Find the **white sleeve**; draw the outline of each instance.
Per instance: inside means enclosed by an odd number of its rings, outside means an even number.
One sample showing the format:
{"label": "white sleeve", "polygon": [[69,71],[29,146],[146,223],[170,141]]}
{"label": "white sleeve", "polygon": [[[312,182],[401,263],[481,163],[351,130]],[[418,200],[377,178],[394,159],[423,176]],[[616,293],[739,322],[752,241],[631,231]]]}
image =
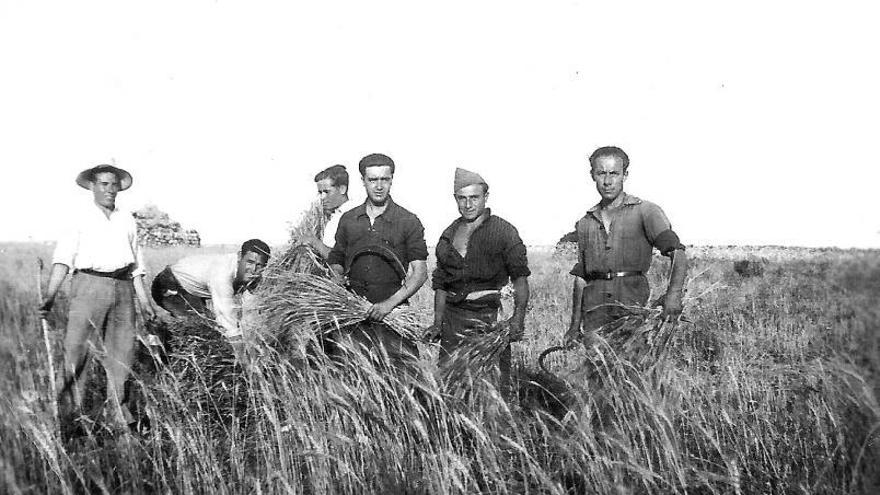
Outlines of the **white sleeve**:
{"label": "white sleeve", "polygon": [[208,283],[215,316],[217,322],[224,330],[224,334],[228,338],[242,334],[239,326],[236,311],[235,297],[232,285],[233,281],[225,267],[217,264],[212,269]]}
{"label": "white sleeve", "polygon": [[76,222],[68,220],[68,226],[58,240],[53,255],[53,263],[66,265],[72,271],[75,267],[75,262],[79,247],[80,233]]}
{"label": "white sleeve", "polygon": [[135,266],[132,272],[132,278],[146,274],[146,269],[143,256],[143,250],[139,243],[137,227],[137,221],[131,213],[125,213],[129,216],[128,237],[129,243],[134,260]]}

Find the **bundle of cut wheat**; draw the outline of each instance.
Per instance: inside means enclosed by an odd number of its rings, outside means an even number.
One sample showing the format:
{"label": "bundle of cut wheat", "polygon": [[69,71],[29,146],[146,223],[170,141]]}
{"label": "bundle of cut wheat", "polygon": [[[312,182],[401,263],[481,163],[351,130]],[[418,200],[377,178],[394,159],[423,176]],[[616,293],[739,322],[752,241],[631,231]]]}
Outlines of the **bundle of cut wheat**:
{"label": "bundle of cut wheat", "polygon": [[323,232],[327,219],[324,213],[321,201],[316,200],[301,214],[298,223],[290,225],[290,244],[294,245],[302,243],[304,239],[312,237],[319,237]]}
{"label": "bundle of cut wheat", "polygon": [[[317,335],[322,335],[337,329],[343,328],[363,322],[372,304],[364,298],[349,291],[327,278],[306,273],[291,273],[275,272],[266,281],[267,288],[263,292],[260,310],[265,314],[270,336],[279,339],[286,339],[285,333],[298,332],[305,328]],[[406,339],[415,340],[419,338],[421,325],[419,316],[408,307],[397,307],[382,320],[390,329]]]}
{"label": "bundle of cut wheat", "polygon": [[290,238],[287,246],[279,256],[274,257],[266,273],[272,273],[277,271],[303,273],[310,273],[318,275],[329,276],[330,270],[326,263],[307,242],[309,239],[320,238],[324,230],[326,219],[320,201],[315,201],[307,210],[303,212],[298,223],[290,226]]}
{"label": "bundle of cut wheat", "polygon": [[609,306],[618,310],[622,316],[616,320],[600,327],[596,330],[594,335],[588,337],[588,344],[604,343],[620,357],[641,368],[649,366],[664,360],[669,356],[677,326],[676,322],[668,321],[662,316],[662,309],[614,303],[603,306]]}
{"label": "bundle of cut wheat", "polygon": [[444,371],[444,379],[448,386],[456,387],[460,384],[469,382],[469,378],[487,376],[497,367],[502,352],[506,349],[510,342],[510,324],[504,319],[488,328],[476,331],[461,340],[458,347],[450,357],[450,363]]}

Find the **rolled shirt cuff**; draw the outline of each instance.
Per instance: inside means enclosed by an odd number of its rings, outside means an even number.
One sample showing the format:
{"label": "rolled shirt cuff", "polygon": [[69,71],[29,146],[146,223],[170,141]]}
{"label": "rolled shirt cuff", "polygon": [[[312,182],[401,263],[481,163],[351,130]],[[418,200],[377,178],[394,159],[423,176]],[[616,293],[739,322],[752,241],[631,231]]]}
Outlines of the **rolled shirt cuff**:
{"label": "rolled shirt cuff", "polygon": [[684,250],[685,246],[681,243],[679,238],[673,230],[668,229],[658,234],[654,241],[654,246],[659,250],[661,254],[668,256],[672,251],[681,249]]}

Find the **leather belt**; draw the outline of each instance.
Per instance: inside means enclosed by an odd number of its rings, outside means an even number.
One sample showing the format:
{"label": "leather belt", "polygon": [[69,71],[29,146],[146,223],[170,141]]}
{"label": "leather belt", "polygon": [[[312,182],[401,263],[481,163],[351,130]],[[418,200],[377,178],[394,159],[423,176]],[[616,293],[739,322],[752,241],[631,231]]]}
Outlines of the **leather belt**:
{"label": "leather belt", "polygon": [[75,270],[75,273],[81,273],[98,277],[109,278],[120,280],[127,280],[131,278],[131,274],[135,265],[131,264],[118,270],[110,272],[105,272],[89,269],[79,269]]}
{"label": "leather belt", "polygon": [[643,271],[622,271],[614,272],[610,270],[606,272],[587,272],[585,279],[586,281],[599,280],[611,280],[614,278],[621,277],[638,276],[643,275]]}

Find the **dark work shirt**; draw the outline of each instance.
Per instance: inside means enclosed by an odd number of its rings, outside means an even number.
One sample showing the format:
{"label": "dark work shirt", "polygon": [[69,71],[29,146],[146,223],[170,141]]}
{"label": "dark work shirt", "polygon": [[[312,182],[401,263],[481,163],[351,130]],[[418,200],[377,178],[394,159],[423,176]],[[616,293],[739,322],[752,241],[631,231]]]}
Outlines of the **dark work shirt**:
{"label": "dark work shirt", "polygon": [[[378,302],[387,298],[399,288],[411,261],[425,261],[428,255],[424,234],[424,229],[417,216],[395,203],[390,197],[385,211],[377,217],[372,226],[366,211],[366,202],[345,213],[340,219],[335,239],[335,245],[328,256],[328,263],[341,265],[347,273],[353,289],[373,302]],[[390,253],[395,259],[384,253]]]}
{"label": "dark work shirt", "polygon": [[[671,229],[671,224],[658,205],[624,193],[624,199],[619,207],[605,211],[610,217],[610,231],[606,231],[599,216],[599,204],[593,207],[575,224],[578,240],[578,261],[570,274],[583,278],[590,272],[602,272],[639,271],[645,273],[650,269],[654,247],[666,254],[676,249],[684,249]],[[648,280],[643,276],[616,277],[610,280],[591,280],[585,290],[583,306],[585,311],[599,304],[618,302],[629,304],[644,304],[649,296]]]}
{"label": "dark work shirt", "polygon": [[458,227],[464,220],[460,218],[456,220],[442,233],[436,248],[437,265],[432,276],[433,289],[462,294],[482,290],[501,289],[509,280],[531,275],[528,266],[526,249],[515,227],[503,219],[494,215],[487,209],[488,218],[472,232],[468,242],[467,254],[463,258],[453,245],[453,238]]}

